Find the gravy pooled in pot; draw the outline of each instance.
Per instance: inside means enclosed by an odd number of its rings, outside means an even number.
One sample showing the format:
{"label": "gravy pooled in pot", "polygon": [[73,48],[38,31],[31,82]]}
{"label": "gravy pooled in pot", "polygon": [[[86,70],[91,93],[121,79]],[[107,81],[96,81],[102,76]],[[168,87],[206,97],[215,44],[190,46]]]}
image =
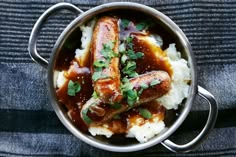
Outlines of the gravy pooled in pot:
{"label": "gravy pooled in pot", "polygon": [[[173,46],[168,48],[167,47],[171,40],[164,38],[158,34],[163,30],[155,31],[155,28],[161,28],[150,19],[138,19],[138,18],[121,14],[115,14],[108,16],[101,16],[94,19],[80,27],[81,32],[73,40],[74,48],[76,48],[75,57],[67,56],[65,60],[59,59],[55,69],[60,71],[58,75],[56,92],[59,100],[68,110],[68,115],[76,126],[83,131],[88,131],[93,135],[103,135],[110,138],[113,134],[121,134],[127,137],[135,137],[140,143],[145,142],[161,132],[165,127],[164,121],[166,108],[170,109],[165,106],[166,100],[172,98],[176,93],[176,84],[182,84],[180,93],[186,93],[187,85],[190,78],[185,77],[175,80],[177,75],[173,66],[174,64],[178,64],[188,70],[187,63],[180,55]],[[168,104],[173,104],[173,108],[182,102],[177,102],[173,101]],[[182,101],[186,96],[178,98]],[[77,42],[81,39],[81,43]]]}

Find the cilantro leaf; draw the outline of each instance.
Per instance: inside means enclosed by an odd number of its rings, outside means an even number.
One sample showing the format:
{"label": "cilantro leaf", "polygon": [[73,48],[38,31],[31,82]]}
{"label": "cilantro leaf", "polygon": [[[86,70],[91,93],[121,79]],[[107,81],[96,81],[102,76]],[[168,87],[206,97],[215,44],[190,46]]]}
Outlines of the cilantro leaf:
{"label": "cilantro leaf", "polygon": [[110,60],[114,57],[118,57],[118,53],[117,55],[110,47],[104,47],[101,51],[101,53],[104,57],[105,58],[108,60]]}
{"label": "cilantro leaf", "polygon": [[132,108],[134,104],[136,101],[136,100],[131,99],[127,99],[127,102],[130,108]]}
{"label": "cilantro leaf", "polygon": [[98,67],[99,69],[99,67],[103,68],[104,67],[108,67],[108,63],[106,61],[102,60],[98,60],[94,62],[93,65],[94,67]]}
{"label": "cilantro leaf", "polygon": [[160,84],[160,80],[154,79],[156,80],[154,80],[150,82],[150,86],[154,86],[158,84]]}
{"label": "cilantro leaf", "polygon": [[138,97],[138,94],[136,90],[128,90],[126,94],[127,94],[127,101],[129,106],[133,106],[133,104],[137,101]]}
{"label": "cilantro leaf", "polygon": [[128,50],[127,52],[130,59],[135,60],[137,59],[137,57],[133,50]]}
{"label": "cilantro leaf", "polygon": [[71,79],[68,84],[68,87],[67,94],[71,96],[75,96],[77,92],[78,93],[81,89],[81,85],[77,82],[73,82]]}
{"label": "cilantro leaf", "polygon": [[110,49],[110,50],[114,48],[115,42],[116,41],[110,41],[103,45],[105,47],[102,47],[106,49]]}
{"label": "cilantro leaf", "polygon": [[121,119],[120,115],[116,114],[114,117],[113,115],[113,119],[118,120],[116,119]]}
{"label": "cilantro leaf", "polygon": [[125,41],[126,45],[131,49],[133,49],[133,37],[127,37]]}
{"label": "cilantro leaf", "polygon": [[129,71],[137,69],[136,68],[136,62],[132,61],[128,61],[126,66],[125,66],[123,70],[125,71]]}
{"label": "cilantro leaf", "polygon": [[146,109],[140,108],[139,107],[139,112],[141,115],[143,117],[147,119],[153,118],[152,117],[152,115],[150,111]]}
{"label": "cilantro leaf", "polygon": [[139,97],[142,93],[144,89],[142,87],[138,92]]}
{"label": "cilantro leaf", "polygon": [[141,31],[147,27],[147,23],[145,22],[141,22],[137,24],[136,27],[137,30]]}
{"label": "cilantro leaf", "polygon": [[125,41],[127,42],[125,43],[131,43],[133,40],[133,38],[129,36],[130,37],[127,37]]}
{"label": "cilantro leaf", "polygon": [[130,77],[135,77],[139,75],[134,71],[136,68],[136,62],[132,61],[128,61],[126,65],[122,70],[123,73],[128,75]]}
{"label": "cilantro leaf", "polygon": [[138,96],[137,95],[137,91],[135,90],[129,90],[128,89],[127,94],[128,99],[132,100],[130,99],[136,100]]}
{"label": "cilantro leaf", "polygon": [[144,83],[141,83],[140,86],[142,89],[147,89],[148,87],[148,85]]}
{"label": "cilantro leaf", "polygon": [[125,76],[122,80],[123,84],[122,82],[121,88],[123,92],[127,92],[128,90],[132,90],[133,88],[133,86],[132,85],[126,77]]}
{"label": "cilantro leaf", "polygon": [[93,81],[97,81],[98,79],[105,78],[108,76],[104,74],[103,75],[102,71],[97,71],[93,73],[92,77]]}
{"label": "cilantro leaf", "polygon": [[142,58],[144,55],[145,54],[141,52],[137,52],[136,55],[137,58]]}
{"label": "cilantro leaf", "polygon": [[121,19],[121,25],[123,28],[127,28],[130,22],[129,20],[125,19]]}
{"label": "cilantro leaf", "polygon": [[119,51],[120,53],[124,53],[126,50],[125,45],[124,44],[120,44],[119,47]]}
{"label": "cilantro leaf", "polygon": [[120,109],[121,108],[121,104],[120,103],[116,103],[110,106],[114,109]]}
{"label": "cilantro leaf", "polygon": [[124,64],[125,64],[125,63],[128,59],[127,55],[125,54],[123,54],[121,58],[121,63]]}
{"label": "cilantro leaf", "polygon": [[96,92],[95,90],[92,95],[92,97],[96,99],[97,98],[99,97],[97,93]]}
{"label": "cilantro leaf", "polygon": [[87,124],[91,124],[92,123],[92,119],[88,116],[87,117],[88,108],[82,111],[82,118]]}

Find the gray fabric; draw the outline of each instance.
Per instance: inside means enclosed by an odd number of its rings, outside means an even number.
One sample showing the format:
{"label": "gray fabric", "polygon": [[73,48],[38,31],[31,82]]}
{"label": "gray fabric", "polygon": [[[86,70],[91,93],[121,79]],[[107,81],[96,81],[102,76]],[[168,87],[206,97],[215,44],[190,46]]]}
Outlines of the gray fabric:
{"label": "gray fabric", "polygon": [[[46,85],[47,70],[32,62],[27,51],[29,35],[34,24],[40,15],[48,8],[61,0],[42,1],[32,0],[25,1],[19,0],[10,1],[6,0],[0,0],[0,107],[0,156],[108,156],[191,156],[236,156],[236,118],[235,114],[236,108],[236,50],[235,46],[236,42],[236,2],[232,0],[223,1],[183,0],[185,1],[169,0],[165,1],[157,0],[134,0],[132,1],[148,5],[163,12],[176,22],[185,33],[192,45],[197,60],[199,84],[208,90],[215,96],[219,103],[219,117],[216,124],[216,127],[205,142],[194,152],[186,154],[175,154],[171,153],[160,144],[146,150],[132,153],[112,153],[94,148],[82,142],[73,136],[60,122],[53,111],[48,98],[48,93]],[[64,11],[52,16],[42,30],[38,43],[38,50],[42,56],[48,59],[54,43],[61,32],[74,17],[71,13]],[[179,143],[183,143],[188,141],[199,132],[206,120],[208,107],[201,99],[197,98],[189,117],[183,125],[170,139]],[[93,0],[67,0],[85,11],[95,6],[111,1],[103,0],[91,1]]]}

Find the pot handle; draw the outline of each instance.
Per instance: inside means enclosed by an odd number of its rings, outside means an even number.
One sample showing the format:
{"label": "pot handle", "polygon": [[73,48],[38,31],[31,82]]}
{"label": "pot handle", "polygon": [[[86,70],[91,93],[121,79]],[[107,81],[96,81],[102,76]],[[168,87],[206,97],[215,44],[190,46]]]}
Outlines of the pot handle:
{"label": "pot handle", "polygon": [[210,107],[209,109],[209,113],[207,121],[203,129],[202,130],[193,140],[186,144],[180,145],[176,144],[168,139],[161,143],[164,146],[171,151],[177,153],[182,153],[189,152],[195,149],[208,135],[213,128],[215,124],[217,118],[218,112],[218,108],[217,103],[213,95],[202,87],[198,86],[198,95],[207,101]]}
{"label": "pot handle", "polygon": [[42,57],[38,54],[36,46],[39,33],[40,30],[42,26],[49,16],[50,16],[54,13],[58,11],[58,10],[65,9],[69,10],[76,14],[80,14],[84,12],[75,6],[69,3],[65,3],[63,2],[54,5],[45,11],[39,18],[35,24],[32,30],[29,40],[28,50],[31,57],[33,61],[34,61],[45,68],[47,68],[48,64],[48,61]]}

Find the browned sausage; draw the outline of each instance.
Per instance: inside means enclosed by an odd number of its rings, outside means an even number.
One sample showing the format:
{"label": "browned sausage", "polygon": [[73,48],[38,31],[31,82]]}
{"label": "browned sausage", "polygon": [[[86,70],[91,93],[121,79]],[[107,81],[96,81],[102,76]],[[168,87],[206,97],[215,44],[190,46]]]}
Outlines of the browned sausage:
{"label": "browned sausage", "polygon": [[[170,77],[167,72],[161,71],[154,71],[147,73],[131,79],[129,81],[132,85],[134,90],[140,91],[142,87],[140,86],[147,83],[148,87],[149,88],[143,89],[142,93],[140,94],[139,99],[132,107],[136,107],[140,105],[154,100],[162,96],[168,92],[170,90],[171,86],[171,81]],[[92,98],[83,106],[82,111],[88,109],[89,107],[89,111],[87,115],[91,118],[93,122],[92,124],[101,124],[105,122],[106,122],[114,117],[114,115],[119,114],[126,111],[131,108],[126,101],[122,101],[121,103],[121,107],[119,109],[115,109],[103,103],[102,102],[101,100]],[[156,85],[155,83],[152,87],[150,82],[156,82],[153,80],[157,80]]]}
{"label": "browned sausage", "polygon": [[[114,42],[114,46],[112,50],[114,51],[114,53],[118,54],[119,34],[118,24],[118,20],[116,18],[110,17],[101,17],[97,22],[95,26],[92,40],[91,49],[92,59],[92,63],[99,60],[104,60],[106,59],[102,53],[101,52],[104,48],[104,44],[106,44],[110,42]],[[111,103],[120,102],[122,98],[122,95],[120,89],[120,79],[119,62],[119,58],[117,57],[113,57],[110,61],[110,62],[108,66],[109,67],[103,68],[102,73],[105,77],[94,81],[94,89],[99,96],[102,102],[107,103]],[[92,64],[91,70],[93,75],[96,70]]]}

